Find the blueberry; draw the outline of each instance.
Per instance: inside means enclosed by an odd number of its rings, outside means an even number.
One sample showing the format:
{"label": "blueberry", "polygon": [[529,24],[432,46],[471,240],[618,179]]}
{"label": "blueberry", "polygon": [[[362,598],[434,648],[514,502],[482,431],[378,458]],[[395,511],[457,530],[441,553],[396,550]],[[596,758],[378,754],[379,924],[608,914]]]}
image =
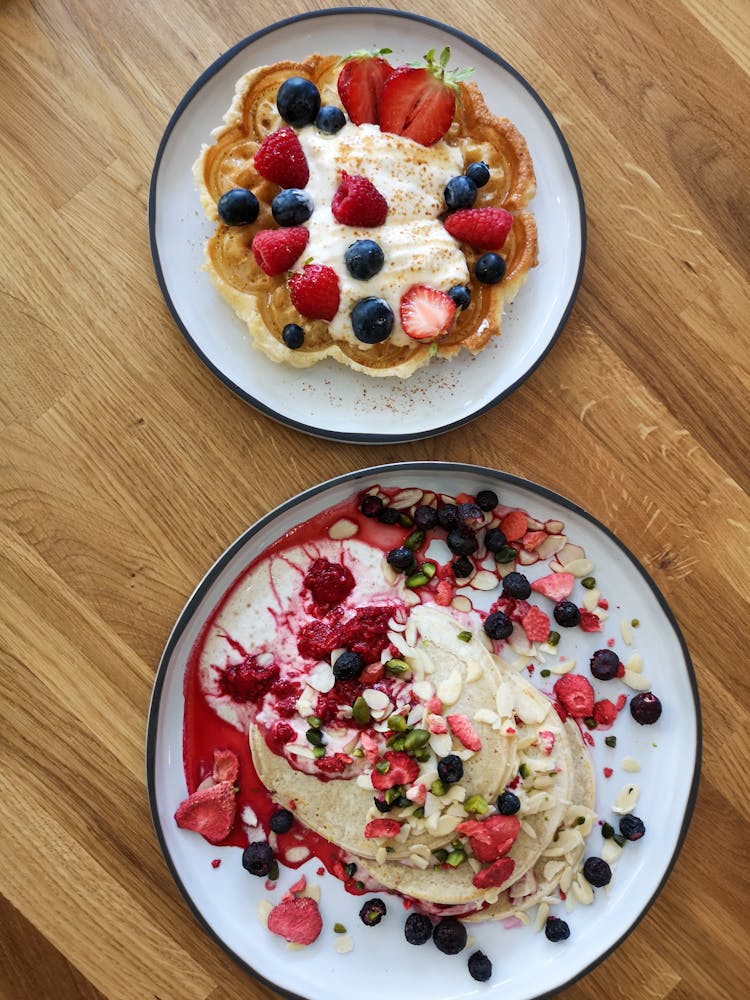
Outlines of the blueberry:
{"label": "blueberry", "polygon": [[247,225],[255,221],[259,213],[259,202],[253,192],[245,188],[235,188],[226,192],[220,197],[217,207],[220,218],[226,225],[235,226]]}
{"label": "blueberry", "polygon": [[477,195],[477,187],[474,181],[469,177],[462,175],[453,178],[448,182],[444,189],[444,198],[446,206],[450,212],[460,209],[465,209],[473,206]]}
{"label": "blueberry", "polygon": [[492,973],[492,962],[483,952],[477,951],[470,956],[468,962],[468,970],[471,976],[475,981],[484,982],[488,981],[491,977]]}
{"label": "blueberry", "polygon": [[365,516],[369,518],[376,518],[384,505],[381,498],[372,494],[368,494],[361,499],[360,504],[360,512]]}
{"label": "blueberry", "polygon": [[465,528],[476,529],[482,526],[484,522],[483,512],[476,503],[468,502],[458,504],[456,515],[458,523]]}
{"label": "blueberry", "polygon": [[515,815],[520,809],[520,798],[511,791],[504,791],[497,799],[497,808],[501,815]]}
{"label": "blueberry", "polygon": [[381,298],[371,296],[359,300],[354,307],[351,314],[351,322],[354,334],[359,341],[368,344],[375,344],[386,340],[393,328],[394,316],[391,307]]}
{"label": "blueberry", "polygon": [[424,944],[432,937],[433,929],[432,921],[426,915],[415,912],[408,915],[406,920],[404,929],[406,941],[411,944],[416,945],[420,945]]}
{"label": "blueberry", "polygon": [[465,927],[456,917],[447,917],[439,921],[433,932],[433,940],[437,948],[442,952],[449,955],[457,954],[466,946],[467,938],[467,932]]}
{"label": "blueberry", "polygon": [[610,648],[603,648],[594,652],[590,660],[590,669],[593,676],[599,680],[606,681],[616,677],[620,664],[619,657]]}
{"label": "blueberry", "polygon": [[499,499],[496,493],[491,490],[482,490],[476,494],[476,502],[482,511],[488,512],[493,510],[499,503]]}
{"label": "blueberry", "polygon": [[487,164],[483,161],[477,161],[469,164],[466,168],[465,175],[473,181],[477,189],[487,184],[490,178],[490,172]]}
{"label": "blueberry", "polygon": [[463,776],[463,763],[460,757],[455,754],[450,754],[438,761],[437,769],[440,780],[446,784],[451,784],[460,780]]}
{"label": "blueberry", "polygon": [[457,579],[465,579],[469,577],[474,569],[473,564],[469,558],[465,556],[462,556],[452,564],[455,575]]}
{"label": "blueberry", "polygon": [[580,623],[580,613],[577,607],[572,601],[562,600],[557,602],[554,608],[553,613],[554,618],[558,625],[565,627],[572,627]]}
{"label": "blueberry", "polygon": [[349,246],[345,253],[345,264],[352,277],[359,280],[368,280],[381,271],[384,263],[384,252],[378,243],[369,239],[362,239],[356,241]]}
{"label": "blueberry", "polygon": [[457,522],[457,505],[446,503],[437,508],[437,521],[441,528],[448,530],[454,527]]}
{"label": "blueberry", "polygon": [[545,935],[550,942],[557,942],[568,939],[570,935],[570,929],[567,922],[557,917],[551,916],[547,918],[545,929]]}
{"label": "blueberry", "polygon": [[484,539],[485,548],[491,553],[498,552],[506,546],[507,540],[503,532],[498,528],[491,528],[486,533]]}
{"label": "blueberry", "polygon": [[342,110],[334,105],[327,105],[321,107],[315,119],[315,124],[319,131],[328,134],[335,134],[345,125],[346,119]]}
{"label": "blueberry", "polygon": [[384,524],[393,525],[397,523],[399,519],[399,511],[391,507],[385,506],[379,511],[377,517],[378,521]]}
{"label": "blueberry", "polygon": [[415,526],[421,530],[426,531],[433,529],[438,523],[437,513],[436,509],[427,505],[420,505],[415,508],[413,517]]}
{"label": "blueberry", "polygon": [[479,543],[475,535],[470,532],[460,528],[455,528],[448,532],[447,541],[448,548],[455,554],[461,556],[467,556],[476,552]]}
{"label": "blueberry", "polygon": [[387,557],[387,561],[393,568],[403,572],[409,569],[414,562],[414,553],[409,547],[399,547],[388,552]]}
{"label": "blueberry", "polygon": [[471,297],[471,293],[469,287],[464,285],[454,285],[448,290],[447,294],[453,301],[458,309],[465,310],[470,305]]}
{"label": "blueberry", "polygon": [[277,834],[283,834],[289,831],[294,821],[294,814],[289,810],[281,808],[275,811],[270,817],[269,824],[271,831]]}
{"label": "blueberry", "polygon": [[583,874],[586,879],[595,888],[606,886],[611,881],[612,873],[609,864],[599,857],[588,857],[584,863],[583,868]]}
{"label": "blueberry", "polygon": [[502,583],[503,595],[519,600],[526,600],[531,594],[531,587],[526,576],[518,572],[511,572],[504,577]]}
{"label": "blueberry", "polygon": [[661,715],[662,711],[662,706],[659,698],[651,692],[643,692],[634,696],[630,703],[630,711],[633,718],[639,725],[649,725],[657,722]]}
{"label": "blueberry", "polygon": [[243,852],[242,859],[242,865],[249,873],[259,877],[266,877],[269,873],[271,867],[274,861],[274,852],[268,843],[264,841],[258,841],[248,845]]}
{"label": "blueberry", "polygon": [[338,656],[333,666],[333,673],[336,680],[345,681],[355,679],[362,671],[364,667],[364,662],[362,657],[357,653],[350,651],[345,651]]}
{"label": "blueberry", "polygon": [[374,926],[378,924],[387,913],[385,902],[379,898],[375,898],[366,902],[359,911],[360,920],[367,926]]}
{"label": "blueberry", "polygon": [[321,105],[320,94],[317,87],[309,80],[299,77],[293,77],[288,79],[282,84],[277,93],[277,109],[284,121],[295,128],[300,128],[315,121]]}
{"label": "blueberry", "polygon": [[499,640],[508,638],[513,630],[513,624],[509,617],[502,611],[497,611],[488,615],[484,623],[484,629],[486,633],[490,638]]}
{"label": "blueberry", "polygon": [[646,829],[642,820],[633,814],[629,814],[622,817],[619,824],[620,833],[629,841],[635,841],[639,840],[645,835]]}
{"label": "blueberry", "polygon": [[298,349],[304,344],[304,331],[302,327],[295,323],[291,323],[284,326],[282,333],[282,338],[285,344],[289,349],[294,350]]}
{"label": "blueberry", "polygon": [[506,265],[504,259],[498,254],[491,252],[479,257],[475,265],[475,275],[478,280],[485,284],[495,284],[501,282],[506,270]]}
{"label": "blueberry", "polygon": [[271,202],[271,211],[276,222],[283,227],[289,227],[298,226],[309,220],[313,212],[314,206],[313,199],[309,193],[301,189],[290,188],[281,191]]}

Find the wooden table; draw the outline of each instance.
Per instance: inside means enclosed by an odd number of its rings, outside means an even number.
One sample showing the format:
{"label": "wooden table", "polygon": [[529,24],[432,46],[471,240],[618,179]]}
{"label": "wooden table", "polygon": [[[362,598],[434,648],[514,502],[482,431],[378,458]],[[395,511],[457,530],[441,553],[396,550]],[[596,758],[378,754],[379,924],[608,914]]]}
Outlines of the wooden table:
{"label": "wooden table", "polygon": [[[170,878],[152,831],[144,783],[144,735],[152,678],[166,637],[192,587],[223,548],[257,517],[299,490],[356,467],[404,459],[448,459],[497,466],[545,484],[580,503],[614,529],[654,576],[681,624],[698,671],[705,725],[704,775],[691,830],[668,885],[636,932],[598,969],[563,995],[576,998],[716,998],[745,996],[747,981],[747,700],[748,486],[748,232],[749,8],[741,0],[598,3],[436,1],[429,11],[500,50],[537,88],[567,134],[586,196],[590,239],[583,285],[565,331],[544,363],[518,391],[475,423],[435,439],[397,447],[348,446],[302,436],[249,409],[209,374],[179,335],[154,278],[146,230],[147,191],[155,150],[172,110],[193,79],[229,45],[279,16],[281,8],[265,0],[252,4],[50,2],[40,5],[7,2],[0,12],[2,230],[0,447],[2,455],[0,613],[2,632],[0,992],[3,998],[212,1000],[273,995],[249,979],[199,928]],[[319,6],[291,0],[284,14]]]}

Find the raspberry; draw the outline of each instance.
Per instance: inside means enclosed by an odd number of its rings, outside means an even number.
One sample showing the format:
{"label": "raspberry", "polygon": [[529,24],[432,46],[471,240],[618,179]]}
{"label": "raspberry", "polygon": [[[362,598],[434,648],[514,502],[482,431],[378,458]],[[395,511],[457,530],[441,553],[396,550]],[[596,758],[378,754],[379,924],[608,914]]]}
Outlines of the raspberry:
{"label": "raspberry", "polygon": [[282,745],[295,741],[296,735],[295,730],[287,723],[281,722],[277,722],[274,727],[273,732],[273,736],[275,741]]}
{"label": "raspberry", "polygon": [[309,171],[304,152],[295,131],[289,127],[284,127],[268,135],[263,141],[254,155],[254,167],[263,177],[285,188],[304,188],[309,179]]}
{"label": "raspberry", "polygon": [[383,225],[389,208],[385,199],[371,182],[362,176],[348,174],[342,170],[342,179],[330,205],[335,220],[344,225],[362,227],[375,227]]}
{"label": "raspberry", "polygon": [[477,249],[490,250],[497,250],[502,248],[512,227],[513,220],[511,215],[502,208],[468,208],[455,211],[447,217],[444,223],[446,230],[456,239],[466,243]]}
{"label": "raspberry", "polygon": [[598,726],[604,727],[608,727],[612,725],[616,719],[617,715],[617,709],[614,703],[607,699],[603,699],[595,703],[593,711],[593,717]]}
{"label": "raspberry", "polygon": [[289,281],[290,296],[292,303],[299,313],[308,318],[317,319],[332,320],[338,311],[340,300],[340,290],[338,278],[335,271],[327,265],[315,264],[308,264],[292,275]]}
{"label": "raspberry", "polygon": [[565,674],[554,685],[554,693],[566,713],[573,718],[586,718],[591,717],[594,709],[594,692],[590,683],[585,677],[575,674]]}
{"label": "raspberry", "polygon": [[256,261],[265,274],[274,276],[290,270],[305,248],[309,239],[309,230],[302,226],[269,230],[260,230],[254,237],[252,243],[252,251]]}
{"label": "raspberry", "polygon": [[315,761],[316,767],[325,774],[341,774],[352,761],[352,758],[345,754],[337,752],[333,755],[320,758]]}
{"label": "raspberry", "polygon": [[264,667],[259,664],[256,656],[249,654],[241,663],[228,665],[222,675],[220,683],[224,693],[237,702],[246,702],[260,700],[279,676],[279,668],[274,662]]}
{"label": "raspberry", "polygon": [[324,558],[317,558],[311,565],[303,581],[304,586],[309,589],[314,601],[319,605],[333,606],[343,601],[355,587],[355,580],[350,570],[346,567],[339,563],[332,563]]}
{"label": "raspberry", "polygon": [[307,623],[301,630],[298,637],[297,646],[299,654],[304,658],[319,661],[327,658],[336,648],[341,647],[341,625],[337,622],[333,623],[321,620]]}
{"label": "raspberry", "polygon": [[345,623],[341,635],[341,645],[361,656],[365,664],[372,663],[378,661],[382,652],[389,644],[388,631],[388,622],[392,613],[392,608],[372,606],[358,609],[356,616]]}

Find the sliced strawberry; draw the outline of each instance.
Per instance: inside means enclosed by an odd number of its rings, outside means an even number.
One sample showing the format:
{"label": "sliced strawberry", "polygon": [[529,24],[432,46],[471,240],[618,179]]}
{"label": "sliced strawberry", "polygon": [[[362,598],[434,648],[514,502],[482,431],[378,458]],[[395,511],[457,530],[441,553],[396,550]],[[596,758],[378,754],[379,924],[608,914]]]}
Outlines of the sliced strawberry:
{"label": "sliced strawberry", "polygon": [[331,204],[332,215],[340,224],[359,227],[377,227],[383,225],[386,219],[388,208],[386,200],[371,181],[362,176],[348,174],[342,170],[342,178]]}
{"label": "sliced strawberry", "polygon": [[252,251],[256,261],[264,273],[272,276],[280,274],[291,269],[302,253],[309,240],[309,230],[304,227],[290,227],[274,230],[262,230],[256,233],[252,242]]}
{"label": "sliced strawberry", "polygon": [[431,733],[436,734],[443,734],[448,732],[448,724],[445,719],[440,715],[431,715],[429,718],[428,728]]}
{"label": "sliced strawberry", "polygon": [[507,816],[498,814],[489,817],[484,820],[469,820],[463,822],[456,827],[457,832],[463,834],[469,838],[469,845],[475,857],[482,862],[490,862],[505,855],[511,848],[517,837],[520,830],[520,821],[516,815]]}
{"label": "sliced strawberry", "polygon": [[424,805],[426,798],[426,787],[423,783],[419,783],[409,788],[406,792],[406,798],[418,806]]}
{"label": "sliced strawberry", "polygon": [[179,805],[175,813],[175,821],[179,827],[200,833],[209,843],[218,844],[226,838],[233,827],[236,811],[236,797],[234,787],[230,781],[222,781],[209,787],[197,790]]}
{"label": "sliced strawberry", "polygon": [[534,551],[538,546],[543,541],[548,537],[546,532],[541,530],[537,530],[533,531],[528,531],[521,540],[524,551],[530,552]]}
{"label": "sliced strawberry", "polygon": [[530,642],[545,642],[549,636],[550,630],[550,618],[536,606],[532,606],[523,618],[521,623],[525,633]]}
{"label": "sliced strawberry", "polygon": [[304,188],[309,179],[309,169],[304,152],[295,131],[290,127],[284,127],[268,135],[258,148],[253,159],[255,169],[265,178],[285,188]]}
{"label": "sliced strawberry", "polygon": [[473,71],[448,71],[446,67],[450,56],[450,49],[446,47],[436,60],[434,48],[424,56],[424,65],[420,67],[402,66],[393,71],[385,82],[381,96],[379,113],[381,131],[405,136],[425,146],[430,146],[439,140],[449,129],[453,120],[456,96],[459,92],[458,83]]}
{"label": "sliced strawberry", "polygon": [[452,324],[456,310],[455,302],[445,293],[437,289],[423,285],[412,286],[402,297],[400,305],[400,320],[403,328],[409,337],[416,340],[432,340],[446,332]]}
{"label": "sliced strawberry", "polygon": [[578,719],[591,717],[594,709],[594,690],[589,681],[581,675],[568,673],[562,676],[554,685],[553,689],[556,697],[568,715]]}
{"label": "sliced strawberry", "polygon": [[435,590],[435,601],[437,605],[446,607],[450,605],[454,597],[455,589],[449,580],[443,578],[437,586]]}
{"label": "sliced strawberry", "polygon": [[394,69],[388,61],[380,57],[391,53],[391,49],[386,48],[375,51],[355,51],[345,58],[337,83],[339,96],[350,119],[356,125],[367,123],[379,124],[379,106],[384,83]]}
{"label": "sliced strawberry", "polygon": [[585,632],[598,632],[602,631],[602,625],[600,620],[597,615],[583,608],[579,608],[580,618],[580,628]]}
{"label": "sliced strawberry", "polygon": [[213,751],[213,771],[212,775],[213,781],[216,784],[226,781],[233,784],[237,778],[239,770],[239,761],[237,756],[233,751],[226,749],[221,749]]}
{"label": "sliced strawberry", "polygon": [[474,751],[479,751],[482,747],[482,743],[471,722],[467,716],[462,714],[453,714],[446,717],[453,734],[462,744],[465,748]]}
{"label": "sliced strawberry", "polygon": [[557,602],[568,598],[572,592],[575,580],[573,574],[565,572],[553,573],[535,580],[531,584],[531,589]]}
{"label": "sliced strawberry", "polygon": [[502,886],[512,875],[516,864],[512,858],[500,858],[488,867],[481,870],[475,875],[472,881],[476,888],[482,889]]}
{"label": "sliced strawberry", "polygon": [[460,209],[448,215],[444,223],[445,228],[455,239],[468,244],[473,248],[485,250],[501,250],[512,227],[513,217],[503,208],[476,208]]}
{"label": "sliced strawberry", "polygon": [[419,764],[405,752],[388,750],[383,756],[383,761],[387,762],[389,766],[384,774],[374,769],[371,776],[373,787],[378,790],[385,790],[398,785],[409,785],[419,776]]}
{"label": "sliced strawberry", "polygon": [[384,838],[391,838],[397,836],[401,829],[401,825],[398,821],[390,819],[375,819],[368,822],[365,827],[364,836],[367,839]]}
{"label": "sliced strawberry", "polygon": [[267,923],[268,930],[292,943],[302,945],[308,945],[316,940],[322,929],[322,920],[317,902],[310,897],[293,897],[284,899],[270,911]]}
{"label": "sliced strawberry", "polygon": [[523,510],[512,510],[503,518],[500,524],[500,528],[508,542],[517,541],[523,538],[528,528],[528,515]]}
{"label": "sliced strawberry", "polygon": [[312,319],[332,320],[338,310],[340,302],[340,288],[337,274],[330,266],[318,264],[308,264],[292,275],[289,281],[290,296],[294,306],[302,315]]}

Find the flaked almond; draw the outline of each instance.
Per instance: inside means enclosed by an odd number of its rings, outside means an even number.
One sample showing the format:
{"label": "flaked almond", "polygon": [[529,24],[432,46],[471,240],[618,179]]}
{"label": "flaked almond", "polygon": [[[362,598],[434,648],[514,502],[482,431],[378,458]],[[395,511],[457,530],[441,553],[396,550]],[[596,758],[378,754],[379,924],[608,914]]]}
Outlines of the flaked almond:
{"label": "flaked almond", "polygon": [[417,698],[424,702],[429,701],[435,693],[435,688],[431,681],[417,681],[412,685],[412,689]]}
{"label": "flaked almond", "polygon": [[498,578],[495,573],[485,570],[480,570],[475,574],[471,580],[471,586],[475,589],[481,591],[490,591],[495,589],[498,585]]}
{"label": "flaked almond", "polygon": [[642,657],[639,653],[635,652],[630,657],[624,665],[626,670],[629,670],[634,672],[641,673],[643,668],[643,662]]}
{"label": "flaked almond", "polygon": [[521,690],[516,696],[514,705],[515,713],[522,721],[526,725],[542,723],[548,713],[549,703],[545,701],[544,703],[533,698]]}
{"label": "flaked almond", "polygon": [[463,686],[463,682],[461,672],[455,668],[447,678],[438,685],[437,690],[437,695],[445,706],[450,706],[456,703],[460,696]]}
{"label": "flaked almond", "polygon": [[375,860],[378,865],[384,864],[387,859],[388,853],[385,846],[381,845],[381,846],[377,848],[375,855]]}
{"label": "flaked almond", "polygon": [[549,860],[544,864],[543,875],[544,879],[548,881],[552,881],[562,872],[565,867],[565,863],[563,861]]}
{"label": "flaked almond", "polygon": [[421,870],[426,870],[430,866],[430,862],[426,858],[416,855],[413,852],[410,856],[410,861],[413,865]]}
{"label": "flaked almond", "polygon": [[334,949],[339,954],[346,954],[352,951],[354,946],[353,941],[349,933],[335,935],[334,942]]}
{"label": "flaked almond", "polygon": [[371,710],[375,712],[381,711],[392,706],[387,694],[377,689],[372,688],[368,688],[363,691],[362,696],[365,701]]}
{"label": "flaked almond", "polygon": [[373,786],[371,777],[371,773],[364,774],[364,773],[357,776],[356,780],[357,786],[366,790],[372,790],[374,786]]}
{"label": "flaked almond", "polygon": [[558,555],[560,562],[565,565],[576,560],[586,558],[585,550],[579,545],[568,542]]}
{"label": "flaked almond", "polygon": [[530,566],[535,564],[541,559],[538,551],[534,550],[528,551],[524,549],[521,549],[518,554],[518,561],[521,566]]}
{"label": "flaked almond", "polygon": [[636,691],[648,691],[651,687],[651,682],[641,673],[635,672],[626,668],[621,679],[627,686]]}
{"label": "flaked almond", "polygon": [[612,811],[618,815],[622,816],[632,813],[639,799],[640,793],[640,787],[634,784],[627,784],[619,792],[612,807]]}
{"label": "flaked almond", "polygon": [[552,807],[553,800],[549,793],[545,791],[540,791],[528,797],[522,807],[521,816],[533,815]]}
{"label": "flaked almond", "polygon": [[612,838],[605,841],[600,853],[601,858],[611,866],[613,866],[618,860],[623,848],[617,844]]}
{"label": "flaked almond", "polygon": [[273,907],[270,901],[264,899],[260,899],[257,905],[257,913],[260,923],[265,927],[267,927],[268,917]]}
{"label": "flaked almond", "polygon": [[423,499],[423,490],[416,488],[403,489],[393,497],[389,504],[390,507],[397,510],[403,510],[412,506],[421,504]]}
{"label": "flaked almond", "polygon": [[465,595],[456,595],[451,602],[451,606],[456,610],[463,612],[467,612],[471,610],[472,606],[470,599]]}
{"label": "flaked almond", "polygon": [[309,686],[321,693],[326,693],[331,691],[335,683],[335,678],[331,664],[324,662],[319,662],[316,666],[312,668],[306,679]]}
{"label": "flaked almond", "polygon": [[576,660],[564,660],[553,665],[549,668],[551,673],[557,675],[562,675],[571,671],[576,667]]}
{"label": "flaked almond", "polygon": [[551,535],[560,535],[564,529],[564,522],[554,519],[550,519],[544,522],[544,528],[547,533]]}
{"label": "flaked almond", "polygon": [[594,569],[594,565],[591,560],[584,558],[576,558],[567,562],[563,562],[563,572],[570,573],[577,578],[582,578],[591,575]]}
{"label": "flaked almond", "polygon": [[567,543],[567,538],[564,534],[552,533],[537,546],[536,550],[541,560],[546,560],[558,554],[564,547]]}
{"label": "flaked almond", "polygon": [[395,586],[400,575],[389,562],[384,558],[382,559],[381,566],[383,577],[386,583],[391,586]]}
{"label": "flaked almond", "polygon": [[483,709],[478,710],[473,717],[473,721],[486,723],[491,725],[499,719],[497,713],[489,709]]}
{"label": "flaked almond", "polygon": [[294,864],[303,862],[310,856],[311,852],[307,847],[300,845],[288,849],[285,856],[287,861]]}
{"label": "flaked almond", "polygon": [[620,766],[623,770],[630,773],[636,773],[641,770],[641,766],[638,760],[631,756],[627,756],[622,759]]}
{"label": "flaked almond", "polygon": [[484,675],[484,668],[481,663],[472,659],[467,662],[466,673],[466,683],[473,683],[479,679]]}
{"label": "flaked almond", "polygon": [[599,590],[595,588],[587,590],[583,596],[582,605],[588,611],[593,612],[596,608],[601,595]]}
{"label": "flaked almond", "polygon": [[446,733],[444,734],[436,733],[430,735],[429,744],[436,756],[440,758],[444,757],[452,753],[453,742],[450,734]]}
{"label": "flaked almond", "polygon": [[329,537],[334,540],[341,540],[354,537],[359,532],[359,526],[354,522],[347,518],[342,518],[335,522],[328,530]]}
{"label": "flaked almond", "polygon": [[574,880],[572,884],[572,891],[578,901],[584,905],[590,905],[594,899],[594,895],[592,887],[582,875],[578,875]]}
{"label": "flaked almond", "polygon": [[626,645],[631,646],[633,641],[631,628],[629,622],[625,620],[622,620],[620,626],[620,630],[623,641]]}
{"label": "flaked almond", "polygon": [[535,930],[538,932],[543,929],[549,916],[550,908],[546,902],[544,902],[539,905],[534,925]]}

